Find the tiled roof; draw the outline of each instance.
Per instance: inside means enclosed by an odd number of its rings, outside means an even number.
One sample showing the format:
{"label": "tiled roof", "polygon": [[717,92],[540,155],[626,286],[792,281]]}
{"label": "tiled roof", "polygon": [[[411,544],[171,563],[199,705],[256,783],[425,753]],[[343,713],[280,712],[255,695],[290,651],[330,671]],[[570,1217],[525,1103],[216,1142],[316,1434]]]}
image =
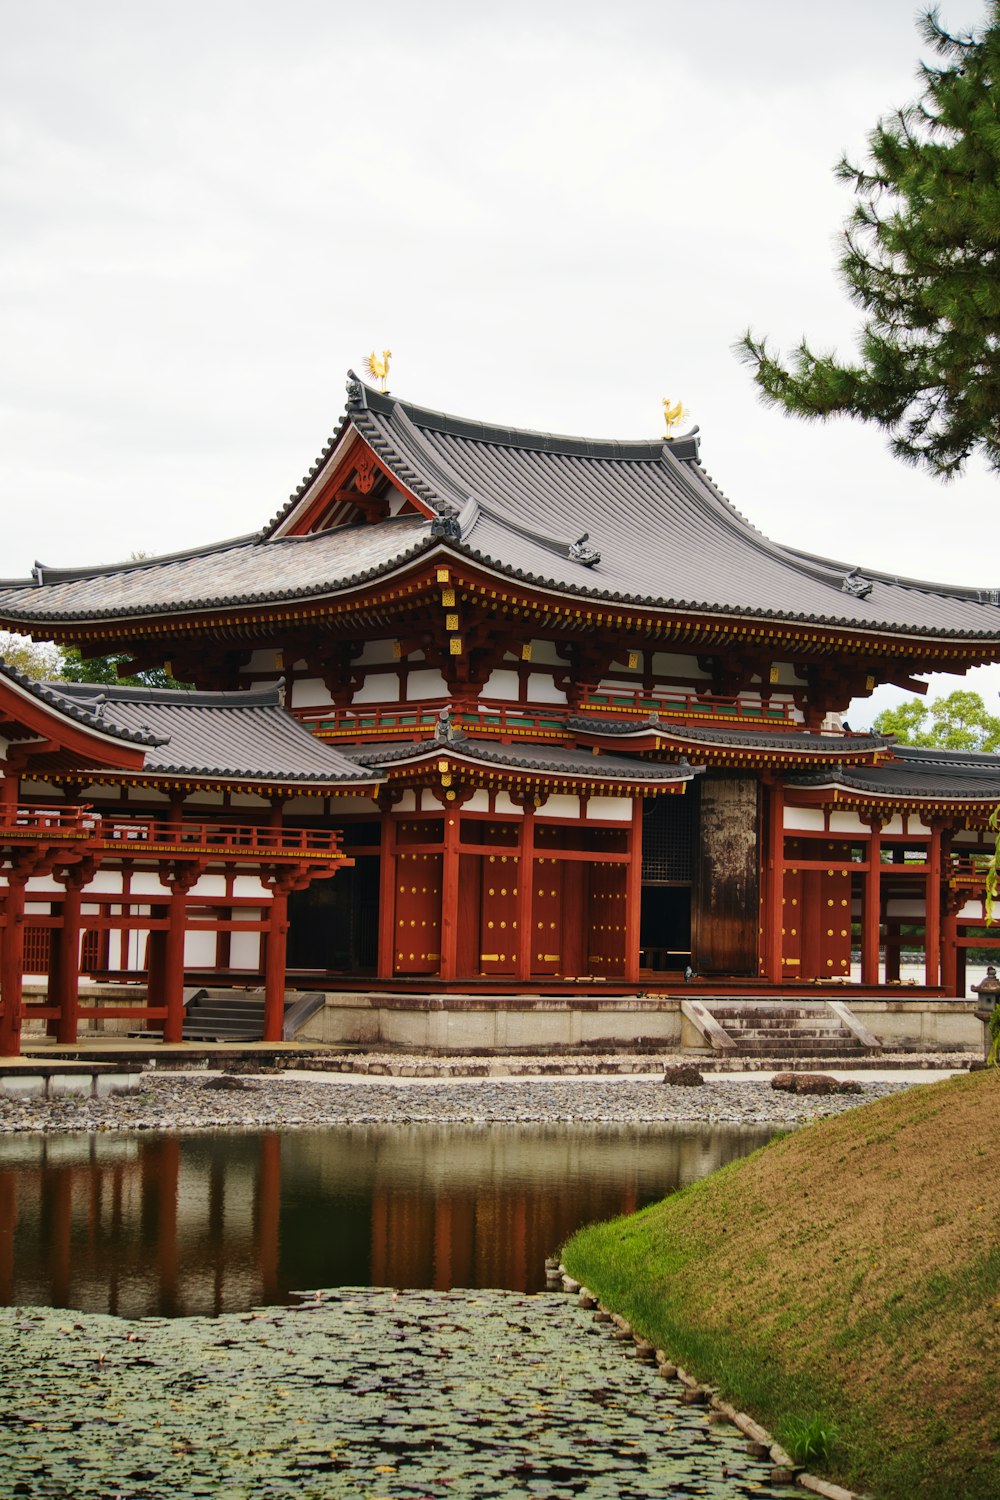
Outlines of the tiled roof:
{"label": "tiled roof", "polygon": [[834,761],[851,756],[870,756],[891,746],[893,738],[874,734],[833,734],[797,729],[782,732],[690,723],[651,716],[645,720],[578,716],[567,717],[566,725],[569,730],[581,734],[622,738],[645,738],[653,734],[695,746],[783,751],[788,753],[814,755],[819,759]]}
{"label": "tiled roof", "polygon": [[62,689],[69,684],[35,681],[14,668],[0,657],[0,677],[42,703],[49,709],[93,731],[120,741],[142,747],[158,746],[164,741],[145,726],[133,728],[116,724],[104,716],[104,698],[100,689],[89,701],[77,702],[65,695]]}
{"label": "tiled roof", "polygon": [[284,783],[338,784],[376,781],[380,778],[312,736],[283,708],[277,687],[250,692],[217,693],[65,683],[52,690],[53,697],[65,704],[68,711],[88,712],[96,718],[95,705],[102,703],[99,723],[127,735],[146,734],[142,742],[149,745],[145,768],[148,772]]}
{"label": "tiled roof", "polygon": [[92,570],[40,569],[41,584],[0,582],[0,617],[12,621],[68,622],[115,618],[133,618],[328,595],[368,581],[431,546],[431,522],[413,515],[391,519],[377,526],[346,527],[304,537],[281,538],[265,542],[256,536],[180,554]]}
{"label": "tiled roof", "polygon": [[663,784],[693,779],[699,770],[684,763],[647,762],[603,754],[599,756],[565,747],[519,743],[508,744],[456,734],[449,737],[407,743],[367,744],[353,749],[348,753],[361,764],[377,768],[404,763],[414,764],[447,755],[488,765],[546,775],[564,776],[571,779],[589,778],[604,781],[652,782]]}
{"label": "tiled roof", "polygon": [[947,751],[906,746],[896,746],[892,759],[878,766],[836,767],[827,772],[815,772],[787,777],[787,785],[809,787],[837,787],[892,799],[923,798],[950,801],[980,801],[995,802],[1000,800],[1000,754]]}
{"label": "tiled roof", "polygon": [[[283,512],[263,533],[210,548],[103,569],[64,571],[41,567],[34,582],[0,583],[0,620],[45,623],[140,617],[322,597],[385,575],[437,544],[512,578],[564,595],[690,613],[791,621],[905,635],[1000,643],[1000,591],[924,583],[807,554],[769,541],[734,508],[699,464],[697,440],[597,441],[499,427],[429,411],[351,380],[347,417]],[[391,473],[431,512],[293,537],[278,534],[324,480],[324,464],[353,428],[368,442]]]}
{"label": "tiled roof", "polygon": [[[596,598],[686,610],[810,621],[871,629],[1000,639],[1000,592],[995,588],[969,589],[905,579],[793,550],[765,539],[725,498],[699,463],[695,441],[604,442],[490,426],[423,409],[356,385],[349,410],[355,426],[394,473],[398,473],[421,498],[462,518],[461,535],[451,543],[461,552],[527,582]],[[571,545],[585,534],[597,563],[574,561]]]}

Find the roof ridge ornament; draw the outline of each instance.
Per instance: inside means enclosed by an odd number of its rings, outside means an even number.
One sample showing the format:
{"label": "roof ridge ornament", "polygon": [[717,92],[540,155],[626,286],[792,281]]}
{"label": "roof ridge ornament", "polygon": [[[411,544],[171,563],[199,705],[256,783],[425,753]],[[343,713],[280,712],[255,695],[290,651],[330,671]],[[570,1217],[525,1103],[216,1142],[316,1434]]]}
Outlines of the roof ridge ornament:
{"label": "roof ridge ornament", "polygon": [[364,384],[353,370],[349,368],[346,388],[349,406],[358,407],[362,409],[367,409],[366,389]]}
{"label": "roof ridge ornament", "polygon": [[665,435],[668,442],[673,440],[674,432],[686,415],[685,409],[682,402],[671,403],[670,397],[662,398],[663,416],[665,427]]}
{"label": "roof ridge ornament", "polygon": [[841,585],[841,591],[859,599],[866,599],[871,593],[874,586],[873,581],[863,576],[858,567],[852,567],[842,580]]}
{"label": "roof ridge ornament", "polygon": [[380,383],[380,389],[383,394],[387,393],[387,380],[393,351],[384,350],[380,359],[374,351],[365,358],[364,365],[369,374]]}
{"label": "roof ridge ornament", "polygon": [[584,532],[578,540],[569,546],[567,556],[572,560],[578,562],[587,567],[593,567],[601,561],[601,552],[587,545],[589,538],[589,532]]}

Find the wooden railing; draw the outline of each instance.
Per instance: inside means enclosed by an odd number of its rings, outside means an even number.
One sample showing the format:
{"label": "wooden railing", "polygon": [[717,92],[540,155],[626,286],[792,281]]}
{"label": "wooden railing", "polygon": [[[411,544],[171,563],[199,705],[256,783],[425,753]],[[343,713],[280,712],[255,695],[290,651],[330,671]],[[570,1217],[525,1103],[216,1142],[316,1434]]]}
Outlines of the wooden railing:
{"label": "wooden railing", "polygon": [[89,839],[100,820],[91,809],[83,806],[38,806],[0,807],[0,840],[9,841],[42,842],[54,839]]}
{"label": "wooden railing", "polygon": [[21,806],[0,811],[0,842],[36,843],[81,842],[96,852],[113,852],[124,858],[144,852],[182,855],[203,853],[241,859],[297,859],[339,861],[346,859],[340,848],[341,831],[254,824],[174,820],[100,813],[86,807]]}
{"label": "wooden railing", "polygon": [[947,872],[949,883],[954,886],[963,886],[980,887],[984,886],[992,855],[986,852],[968,855],[952,856]]}
{"label": "wooden railing", "polygon": [[216,823],[121,817],[102,815],[94,835],[94,845],[102,849],[114,849],[125,857],[140,847],[162,852],[181,852],[204,851],[242,857],[303,857],[339,860],[344,858],[339,847],[341,834],[339,830],[304,829],[284,826],[276,828],[267,825]]}
{"label": "wooden railing", "polygon": [[[789,703],[768,705],[753,697],[724,703],[683,692],[647,694],[637,690],[633,692],[609,692],[589,695],[580,706],[571,708],[562,704],[524,704],[481,698],[474,707],[451,711],[451,725],[463,731],[499,737],[557,741],[568,738],[565,720],[571,716],[608,717],[646,719],[652,714],[692,722],[720,722],[746,728],[794,729],[800,726]],[[292,710],[300,721],[323,739],[419,739],[433,735],[443,709],[452,707],[449,699],[441,698],[409,703],[390,702],[360,705],[308,707]]]}

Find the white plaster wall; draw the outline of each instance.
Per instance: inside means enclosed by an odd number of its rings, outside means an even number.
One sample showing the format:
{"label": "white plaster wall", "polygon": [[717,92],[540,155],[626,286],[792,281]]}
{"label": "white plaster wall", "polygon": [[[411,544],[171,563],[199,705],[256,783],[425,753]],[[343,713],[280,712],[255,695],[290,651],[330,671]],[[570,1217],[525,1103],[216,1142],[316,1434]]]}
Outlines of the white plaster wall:
{"label": "white plaster wall", "polygon": [[[256,969],[260,967],[261,945],[261,933],[231,933],[230,962],[232,968],[241,969]],[[246,920],[258,920],[261,916],[261,912],[248,908],[241,911],[240,916]]]}
{"label": "white plaster wall", "polygon": [[249,662],[240,669],[241,675],[256,676],[262,673],[272,673],[276,670],[275,663],[276,652],[273,647],[257,648],[252,652]]}
{"label": "white plaster wall", "polygon": [[370,640],[365,643],[362,651],[357,660],[357,665],[363,666],[388,664],[397,660],[395,653],[396,642],[392,640]]}
{"label": "white plaster wall", "polygon": [[258,877],[247,875],[238,875],[234,881],[233,896],[241,898],[262,898],[269,900],[270,896]]}
{"label": "white plaster wall", "polygon": [[472,796],[463,806],[461,812],[489,812],[489,793],[484,789],[480,788],[475,791]]}
{"label": "white plaster wall", "polygon": [[902,815],[896,813],[884,827],[882,831],[883,835],[890,834],[901,834],[904,832]]}
{"label": "white plaster wall", "polygon": [[689,677],[706,678],[710,675],[700,668],[695,657],[691,655],[654,651],[652,658],[652,670],[655,676],[668,682]]}
{"label": "white plaster wall", "polygon": [[132,875],[130,890],[131,897],[148,896],[154,897],[158,901],[169,899],[169,891],[159,880],[155,873],[147,871],[139,871]]}
{"label": "white plaster wall", "polygon": [[314,707],[329,707],[332,702],[330,692],[320,678],[296,678],[291,687],[291,700],[294,708],[299,709]]}
{"label": "white plaster wall", "polygon": [[983,908],[983,903],[978,900],[970,900],[965,903],[958,915],[959,920],[974,922],[978,925],[984,921]]}
{"label": "white plaster wall", "polygon": [[128,803],[137,803],[152,802],[158,804],[169,804],[169,794],[149,787],[130,787],[125,789]]}
{"label": "white plaster wall", "polygon": [[549,817],[572,819],[577,819],[580,815],[580,800],[579,796],[564,794],[556,794],[548,797],[538,810],[539,814]]}
{"label": "white plaster wall", "polygon": [[822,830],[824,826],[824,816],[822,808],[806,808],[785,806],[783,810],[783,826],[786,831],[804,830]]}
{"label": "white plaster wall", "polygon": [[496,794],[495,805],[495,812],[496,816],[517,817],[523,817],[523,809],[513,802],[509,794],[505,791],[501,791]]}
{"label": "white plaster wall", "polygon": [[830,832],[849,833],[860,833],[866,836],[870,835],[870,830],[862,821],[859,815],[850,811],[839,811],[833,810],[830,817]]}
{"label": "white plaster wall", "polygon": [[220,807],[224,805],[224,793],[220,791],[198,791],[187,796],[185,806]]}
{"label": "white plaster wall", "polygon": [[284,804],[285,812],[296,817],[308,817],[315,818],[321,816],[324,812],[324,798],[319,796],[296,796],[291,798]]}
{"label": "white plaster wall", "polygon": [[519,692],[519,680],[517,672],[504,669],[494,669],[484,686],[480,695],[481,697],[517,701]]}
{"label": "white plaster wall", "polygon": [[370,816],[379,814],[378,804],[372,798],[355,795],[347,795],[330,799],[334,817],[341,814],[356,813],[362,813]]}
{"label": "white plaster wall", "polygon": [[898,918],[911,918],[923,920],[925,909],[923,900],[905,899],[891,899],[887,902],[886,909],[887,916]]}
{"label": "white plaster wall", "polygon": [[243,808],[250,808],[256,810],[270,807],[270,801],[267,797],[254,793],[233,793],[231,797],[231,805],[232,809]]}
{"label": "white plaster wall", "polygon": [[190,932],[185,933],[184,950],[184,964],[193,967],[211,967],[215,965],[216,949],[215,934],[210,932]]}
{"label": "white plaster wall", "polygon": [[566,704],[566,693],[556,686],[553,677],[546,673],[531,672],[528,678],[527,690],[529,699],[535,702],[561,704]]}
{"label": "white plaster wall", "polygon": [[206,874],[201,876],[192,889],[191,895],[214,897],[226,897],[226,877],[221,874]]}
{"label": "white plaster wall", "polygon": [[410,672],[407,679],[407,701],[416,701],[428,698],[448,697],[447,685],[441,672],[435,669],[426,668]]}
{"label": "white plaster wall", "polygon": [[558,667],[565,671],[566,661],[559,655],[556,645],[553,641],[532,639],[531,643],[532,651],[531,660],[535,663]]}
{"label": "white plaster wall", "polygon": [[911,814],[908,819],[907,834],[921,833],[929,835],[932,831],[930,826]]}
{"label": "white plaster wall", "polygon": [[970,844],[974,846],[978,846],[983,836],[979,831],[970,829],[962,829],[956,831],[954,835],[953,842]]}
{"label": "white plaster wall", "polygon": [[109,870],[98,869],[86,888],[88,892],[117,894],[122,892],[122,878],[121,873]]}
{"label": "white plaster wall", "polygon": [[633,804],[632,798],[619,798],[607,796],[593,796],[588,799],[586,810],[587,820],[605,820],[631,823]]}
{"label": "white plaster wall", "polygon": [[402,795],[394,810],[400,813],[410,813],[417,811],[416,794],[414,790],[405,790]]}
{"label": "white plaster wall", "polygon": [[400,680],[398,672],[378,673],[368,676],[352,697],[352,704],[357,705],[369,703],[389,703],[398,701],[400,697]]}

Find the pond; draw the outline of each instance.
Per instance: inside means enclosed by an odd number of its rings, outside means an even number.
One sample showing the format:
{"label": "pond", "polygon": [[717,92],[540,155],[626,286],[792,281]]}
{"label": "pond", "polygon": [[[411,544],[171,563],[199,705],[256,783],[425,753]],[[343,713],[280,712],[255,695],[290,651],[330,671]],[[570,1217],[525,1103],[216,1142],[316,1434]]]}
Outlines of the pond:
{"label": "pond", "polygon": [[650,1127],[569,1126],[452,1126],[364,1127],[282,1132],[24,1134],[0,1140],[0,1305],[48,1306],[130,1318],[216,1315],[291,1303],[296,1289],[381,1286],[443,1291],[457,1287],[533,1292],[544,1287],[544,1261],[580,1224],[634,1210],[763,1145],[775,1132],[766,1128],[658,1124]]}

